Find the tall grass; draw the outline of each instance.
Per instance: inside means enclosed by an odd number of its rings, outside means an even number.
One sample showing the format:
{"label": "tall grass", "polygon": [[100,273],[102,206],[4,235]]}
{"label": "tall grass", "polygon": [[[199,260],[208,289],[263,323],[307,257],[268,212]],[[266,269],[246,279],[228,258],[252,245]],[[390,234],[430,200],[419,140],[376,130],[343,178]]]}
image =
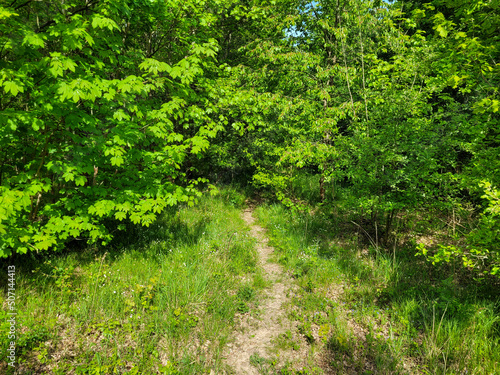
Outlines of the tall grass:
{"label": "tall grass", "polygon": [[[350,228],[337,216],[317,209],[314,213],[294,213],[279,204],[260,207],[257,211],[260,223],[268,229],[273,244],[278,250],[277,259],[285,265],[300,287],[292,299],[291,315],[299,324],[304,335],[311,335],[314,345],[321,347],[328,364],[328,371],[340,374],[500,374],[500,317],[499,313],[500,305],[498,285],[489,282],[458,277],[451,266],[435,267],[415,257],[415,251],[411,244],[388,250],[366,245],[359,238],[354,226]],[[319,337],[315,332],[329,333]]]}
{"label": "tall grass", "polygon": [[[219,198],[205,197],[194,207],[181,207],[169,210],[150,228],[129,227],[107,248],[85,248],[84,250],[15,259],[18,302],[17,374],[90,374],[126,373],[135,374],[198,374],[212,370],[216,373],[224,372],[221,354],[230,334],[234,315],[241,303],[238,292],[245,274],[247,289],[253,278],[258,282],[250,288],[257,288],[261,279],[256,270],[256,255],[253,242],[239,213],[244,197],[231,190],[224,190]],[[0,373],[12,374],[14,370],[6,365],[6,332],[2,331],[0,339]],[[3,289],[0,299],[5,307],[6,294]]]}

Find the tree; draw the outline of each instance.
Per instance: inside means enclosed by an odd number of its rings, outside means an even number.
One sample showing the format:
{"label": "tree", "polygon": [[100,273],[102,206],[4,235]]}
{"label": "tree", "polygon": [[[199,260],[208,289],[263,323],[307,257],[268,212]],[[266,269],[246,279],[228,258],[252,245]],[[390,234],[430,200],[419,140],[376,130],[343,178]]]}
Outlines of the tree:
{"label": "tree", "polygon": [[107,241],[111,236],[106,220],[124,220],[149,225],[163,208],[183,201],[192,203],[198,193],[195,188],[203,179],[188,179],[186,160],[207,150],[210,140],[219,130],[221,121],[210,99],[212,82],[203,75],[216,68],[214,59],[218,46],[210,26],[217,18],[216,8],[220,3],[164,1],[81,1],[2,2],[0,9],[0,62],[1,66],[0,87],[5,94],[0,99],[0,256],[61,247],[70,239],[79,237]]}

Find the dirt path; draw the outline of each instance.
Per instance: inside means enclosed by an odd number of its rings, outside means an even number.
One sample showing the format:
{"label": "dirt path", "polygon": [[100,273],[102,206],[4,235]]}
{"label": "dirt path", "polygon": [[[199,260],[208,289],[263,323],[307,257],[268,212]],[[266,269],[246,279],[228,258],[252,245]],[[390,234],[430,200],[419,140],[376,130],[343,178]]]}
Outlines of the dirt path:
{"label": "dirt path", "polygon": [[[293,329],[292,324],[286,317],[286,311],[283,305],[288,301],[287,292],[291,286],[291,281],[279,264],[269,262],[274,249],[268,245],[268,241],[264,234],[265,230],[256,224],[252,215],[253,209],[249,208],[243,211],[243,218],[250,227],[252,236],[257,239],[257,248],[259,259],[259,266],[263,271],[264,278],[273,284],[265,290],[265,295],[260,305],[261,313],[258,318],[247,315],[241,319],[239,329],[235,335],[233,343],[229,345],[229,352],[227,356],[227,364],[239,375],[250,375],[259,374],[257,368],[250,363],[250,357],[257,353],[261,358],[269,357],[268,349],[272,346],[271,340],[288,329]],[[287,359],[286,354],[280,353],[282,360]],[[299,353],[296,352],[292,355],[296,358]]]}

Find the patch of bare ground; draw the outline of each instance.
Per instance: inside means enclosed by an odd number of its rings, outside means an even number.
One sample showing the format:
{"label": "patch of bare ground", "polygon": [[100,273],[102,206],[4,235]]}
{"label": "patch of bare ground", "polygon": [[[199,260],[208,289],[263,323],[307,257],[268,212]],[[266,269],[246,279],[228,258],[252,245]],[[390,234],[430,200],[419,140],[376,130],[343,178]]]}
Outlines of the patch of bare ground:
{"label": "patch of bare ground", "polygon": [[280,335],[288,331],[293,332],[297,331],[295,323],[288,319],[285,306],[289,303],[289,294],[292,289],[292,280],[283,270],[281,266],[270,261],[274,249],[269,245],[264,233],[264,229],[256,224],[252,214],[254,209],[250,208],[243,211],[243,219],[250,227],[250,233],[257,241],[257,248],[259,259],[259,265],[265,278],[271,285],[265,290],[260,302],[258,315],[254,313],[238,314],[235,333],[225,353],[226,363],[230,367],[229,373],[241,375],[250,375],[259,374],[258,370],[251,362],[251,357],[266,358],[273,354],[277,359],[276,368],[286,363],[290,366],[297,369],[302,368],[307,360],[308,351],[307,344],[303,338],[297,338],[305,342],[300,342],[300,348],[290,349],[278,349],[274,344]]}

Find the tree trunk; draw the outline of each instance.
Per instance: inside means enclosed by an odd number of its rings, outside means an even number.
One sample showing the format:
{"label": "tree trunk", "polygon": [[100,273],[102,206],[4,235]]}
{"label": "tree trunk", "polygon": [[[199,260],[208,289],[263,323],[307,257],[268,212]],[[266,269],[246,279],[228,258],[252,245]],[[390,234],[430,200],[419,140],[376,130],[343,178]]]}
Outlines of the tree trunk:
{"label": "tree trunk", "polygon": [[324,180],[324,176],[321,176],[319,181],[320,197],[320,201],[323,202],[324,202],[325,198],[325,193]]}

